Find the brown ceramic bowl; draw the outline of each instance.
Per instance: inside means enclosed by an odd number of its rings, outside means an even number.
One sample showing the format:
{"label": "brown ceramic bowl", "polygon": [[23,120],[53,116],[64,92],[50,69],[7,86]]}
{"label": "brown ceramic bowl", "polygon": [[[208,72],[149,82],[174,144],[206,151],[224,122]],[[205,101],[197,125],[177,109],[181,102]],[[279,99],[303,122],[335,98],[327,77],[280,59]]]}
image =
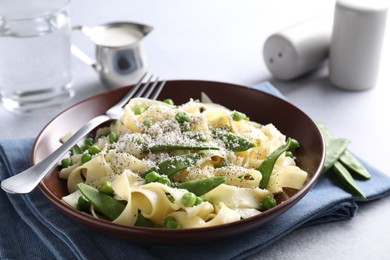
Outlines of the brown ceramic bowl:
{"label": "brown ceramic bowl", "polygon": [[[175,230],[135,227],[124,226],[98,219],[69,207],[61,201],[61,197],[68,194],[65,181],[58,178],[58,170],[54,169],[39,185],[40,189],[50,202],[65,214],[74,219],[99,231],[138,242],[165,244],[176,244],[205,242],[234,235],[255,229],[277,217],[299,201],[311,188],[319,177],[324,158],[324,143],[320,132],[313,121],[301,110],[284,100],[263,92],[243,86],[209,81],[179,80],[175,81],[168,81],[159,99],[172,98],[177,105],[183,103],[192,98],[200,98],[200,93],[205,92],[213,101],[229,108],[244,112],[253,120],[263,124],[272,123],[284,134],[299,140],[301,146],[297,151],[297,164],[309,173],[308,180],[303,188],[273,208],[259,215],[233,223],[213,227]],[[33,148],[32,157],[32,163],[40,161],[56,149],[60,144],[59,139],[68,132],[77,130],[93,117],[102,114],[111,106],[121,99],[130,87],[124,87],[100,94],[87,99],[71,107],[54,118],[41,132],[37,138]]]}

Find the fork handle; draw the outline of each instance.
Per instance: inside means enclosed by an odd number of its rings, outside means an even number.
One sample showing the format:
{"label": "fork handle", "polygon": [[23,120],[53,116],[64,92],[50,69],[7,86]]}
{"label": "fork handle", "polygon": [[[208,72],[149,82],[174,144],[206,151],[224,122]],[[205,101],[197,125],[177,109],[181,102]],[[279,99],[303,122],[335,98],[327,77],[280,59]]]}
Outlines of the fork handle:
{"label": "fork handle", "polygon": [[31,192],[40,182],[62,158],[66,153],[84,137],[94,129],[98,126],[113,119],[105,115],[101,115],[92,119],[85,125],[81,128],[68,140],[50,155],[40,162],[20,173],[6,179],[1,182],[1,188],[5,191],[9,193],[18,194],[25,194]]}

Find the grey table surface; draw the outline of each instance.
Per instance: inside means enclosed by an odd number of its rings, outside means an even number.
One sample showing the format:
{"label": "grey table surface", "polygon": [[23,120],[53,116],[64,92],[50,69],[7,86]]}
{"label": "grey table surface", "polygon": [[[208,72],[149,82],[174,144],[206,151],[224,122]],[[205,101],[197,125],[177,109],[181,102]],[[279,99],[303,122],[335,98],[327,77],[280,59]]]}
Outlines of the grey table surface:
{"label": "grey table surface", "polygon": [[[149,0],[84,0],[71,2],[71,18],[73,24],[94,25],[112,21],[125,20],[152,25],[155,30],[142,41],[147,54],[149,72],[158,75],[164,79],[198,79],[228,82],[244,85],[250,85],[269,80],[294,104],[303,110],[313,119],[323,121],[337,137],[345,137],[351,139],[350,150],[383,172],[390,175],[390,165],[387,157],[390,144],[390,101],[390,75],[388,71],[390,59],[390,18],[387,23],[380,69],[376,86],[371,90],[359,92],[344,91],[331,85],[328,79],[327,61],[313,72],[293,81],[285,82],[274,79],[267,69],[262,56],[263,45],[267,37],[283,28],[319,14],[333,15],[334,1],[324,0],[311,1],[307,0],[290,1],[286,0],[265,1],[251,0],[190,0],[186,1],[174,0],[157,1]],[[390,259],[390,225],[388,220],[390,215],[390,197],[381,200],[361,205],[353,220],[314,226],[296,230],[250,258],[258,259]],[[73,58],[73,74],[76,96],[69,102],[49,111],[26,115],[14,115],[0,106],[1,138],[13,138],[36,137],[41,129],[56,115],[71,105],[92,95],[105,91],[93,69]],[[72,36],[72,42],[93,56],[94,46],[85,37],[75,32]]]}

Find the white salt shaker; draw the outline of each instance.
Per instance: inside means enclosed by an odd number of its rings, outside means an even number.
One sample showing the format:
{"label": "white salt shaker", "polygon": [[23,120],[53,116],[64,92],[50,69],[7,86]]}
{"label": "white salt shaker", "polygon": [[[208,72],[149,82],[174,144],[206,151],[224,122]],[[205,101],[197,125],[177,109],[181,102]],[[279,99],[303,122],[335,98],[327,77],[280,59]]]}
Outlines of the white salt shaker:
{"label": "white salt shaker", "polygon": [[381,56],[382,43],[385,29],[387,9],[387,0],[337,0],[335,10],[332,38],[330,46],[330,56],[329,65],[330,81],[335,85],[341,88],[349,90],[365,90],[374,87],[376,82]]}

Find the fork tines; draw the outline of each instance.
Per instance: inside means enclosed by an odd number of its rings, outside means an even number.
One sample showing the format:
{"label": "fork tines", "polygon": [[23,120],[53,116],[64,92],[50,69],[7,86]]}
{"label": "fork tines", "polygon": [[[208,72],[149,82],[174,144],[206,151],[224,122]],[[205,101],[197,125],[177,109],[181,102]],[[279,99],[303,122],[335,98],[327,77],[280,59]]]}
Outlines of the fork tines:
{"label": "fork tines", "polygon": [[[132,93],[134,93],[133,97],[142,97],[152,99],[157,99],[157,98],[162,90],[166,82],[167,81],[162,81],[160,82],[158,77],[154,78],[153,80],[154,75],[150,75],[146,82],[141,84],[137,84],[132,91],[135,91]],[[142,82],[143,80],[146,76],[146,74],[144,74],[141,78],[139,82]]]}

